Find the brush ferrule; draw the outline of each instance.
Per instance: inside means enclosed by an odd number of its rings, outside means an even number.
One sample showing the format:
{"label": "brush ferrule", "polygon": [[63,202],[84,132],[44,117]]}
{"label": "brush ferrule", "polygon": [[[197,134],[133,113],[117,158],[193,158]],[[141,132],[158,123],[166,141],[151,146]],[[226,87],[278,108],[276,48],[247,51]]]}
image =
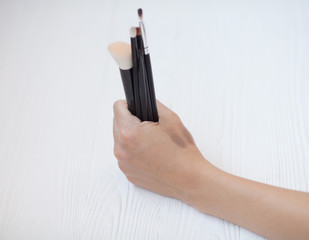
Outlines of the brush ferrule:
{"label": "brush ferrule", "polygon": [[144,24],[142,20],[140,20],[139,24],[141,31],[141,33],[143,41],[144,47],[144,51],[145,55],[148,55],[149,54],[149,50],[146,36],[146,32]]}

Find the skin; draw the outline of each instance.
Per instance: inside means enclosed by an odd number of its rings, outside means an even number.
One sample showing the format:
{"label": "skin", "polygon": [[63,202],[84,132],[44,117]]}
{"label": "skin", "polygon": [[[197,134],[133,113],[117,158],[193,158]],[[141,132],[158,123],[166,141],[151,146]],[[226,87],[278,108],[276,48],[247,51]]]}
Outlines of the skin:
{"label": "skin", "polygon": [[118,161],[119,167],[129,181],[138,186],[166,196],[178,199],[192,206],[200,211],[226,220],[243,227],[269,239],[309,239],[309,193],[284,189],[246,179],[232,175],[217,168],[204,158],[195,144],[190,132],[185,128],[177,114],[172,111],[158,101],[159,123],[149,122],[142,122],[128,111],[126,102],[121,100],[114,103],[114,122],[113,126],[114,142],[114,153]]}

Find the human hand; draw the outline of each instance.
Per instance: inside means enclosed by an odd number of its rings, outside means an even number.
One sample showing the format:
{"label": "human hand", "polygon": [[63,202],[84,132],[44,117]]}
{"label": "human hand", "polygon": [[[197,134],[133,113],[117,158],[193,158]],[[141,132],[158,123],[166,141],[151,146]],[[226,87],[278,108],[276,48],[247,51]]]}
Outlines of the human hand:
{"label": "human hand", "polygon": [[309,239],[308,223],[309,219],[308,205],[309,201],[309,194],[275,187],[231,175],[217,168],[204,159],[194,142],[192,137],[176,114],[158,101],[159,122],[142,122],[128,111],[126,101],[117,101],[114,105],[114,152],[120,168],[130,182],[136,185],[163,195],[179,199],[194,207],[202,212],[213,215],[239,225],[270,239]]}
{"label": "human hand", "polygon": [[179,117],[172,111],[158,101],[159,122],[142,122],[128,111],[126,101],[121,100],[114,103],[114,122],[113,126],[114,142],[114,153],[118,161],[119,168],[126,176],[129,181],[136,185],[163,195],[179,199],[185,201],[200,182],[199,179],[204,168],[205,164],[209,164],[204,158],[196,146],[191,135],[182,123]]}

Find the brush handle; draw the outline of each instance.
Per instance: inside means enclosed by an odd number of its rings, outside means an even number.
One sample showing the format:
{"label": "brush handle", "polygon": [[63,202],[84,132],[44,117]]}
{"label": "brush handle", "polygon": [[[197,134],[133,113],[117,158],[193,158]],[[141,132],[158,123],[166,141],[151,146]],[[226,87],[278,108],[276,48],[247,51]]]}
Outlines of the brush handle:
{"label": "brush handle", "polygon": [[133,65],[132,72],[133,94],[134,93],[135,108],[136,116],[137,117],[142,120],[141,105],[139,90],[139,86],[138,69],[138,47],[137,38],[135,37],[133,38],[131,38],[131,43],[132,61]]}
{"label": "brush handle", "polygon": [[132,73],[131,69],[127,70],[124,70],[120,69],[120,72],[122,80],[124,90],[128,107],[128,110],[134,115],[136,115],[135,105],[133,89],[132,84]]}
{"label": "brush handle", "polygon": [[150,56],[151,55],[148,54],[144,55],[146,71],[147,73],[148,86],[150,99],[152,111],[152,121],[154,122],[158,122],[158,114],[156,100],[154,84],[153,79],[152,69],[151,65]]}
{"label": "brush handle", "polygon": [[148,82],[147,73],[145,62],[144,47],[142,38],[139,34],[136,38],[137,38],[138,46],[138,68],[139,76],[140,92],[142,113],[142,121],[153,121],[153,117],[151,101]]}
{"label": "brush handle", "polygon": [[142,53],[139,49],[138,60],[138,65],[139,91],[141,106],[141,116],[142,114],[141,120],[144,121],[148,121],[150,120],[149,117],[148,118],[150,108],[148,107],[149,103],[147,93],[148,91],[146,81],[146,73],[144,64],[143,51]]}

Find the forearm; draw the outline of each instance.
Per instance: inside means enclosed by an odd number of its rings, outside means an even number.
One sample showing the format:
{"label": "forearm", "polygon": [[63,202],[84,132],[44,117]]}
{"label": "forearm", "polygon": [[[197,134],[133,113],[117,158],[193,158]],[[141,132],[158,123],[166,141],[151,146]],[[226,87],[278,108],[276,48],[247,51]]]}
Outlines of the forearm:
{"label": "forearm", "polygon": [[206,163],[204,169],[199,168],[200,175],[195,188],[191,193],[192,197],[188,197],[184,200],[202,212],[216,216],[246,228],[258,234],[271,239],[309,239],[309,194],[307,193],[283,189],[234,176],[220,170],[207,162]]}

